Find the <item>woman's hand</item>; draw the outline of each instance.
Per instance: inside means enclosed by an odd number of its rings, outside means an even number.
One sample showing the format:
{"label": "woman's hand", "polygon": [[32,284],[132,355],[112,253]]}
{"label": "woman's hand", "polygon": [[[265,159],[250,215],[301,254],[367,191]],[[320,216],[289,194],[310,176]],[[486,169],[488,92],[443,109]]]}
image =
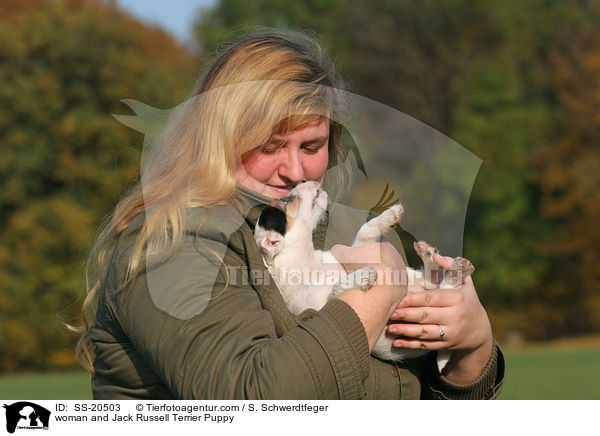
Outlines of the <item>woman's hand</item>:
{"label": "woman's hand", "polygon": [[[464,383],[474,380],[482,371],[490,358],[492,350],[492,333],[488,317],[477,296],[471,277],[467,277],[461,287],[454,289],[441,289],[415,293],[407,295],[393,313],[391,317],[391,321],[401,321],[392,323],[388,327],[388,331],[399,336],[393,343],[394,346],[413,349],[440,350],[453,350],[452,356],[444,371],[444,375],[455,383]],[[436,255],[434,259],[438,265],[446,270],[451,266],[452,258]]]}
{"label": "woman's hand", "polygon": [[[399,270],[406,270],[402,257],[391,243],[385,241],[370,243],[365,245],[354,247],[342,245],[335,245],[331,248],[331,252],[337,260],[345,268],[346,272],[351,272],[361,268],[369,266],[382,271],[386,269]],[[383,274],[378,274],[378,276],[383,276]]]}
{"label": "woman's hand", "polygon": [[332,247],[331,252],[339,263],[349,272],[368,266],[373,267],[378,273],[377,283],[367,292],[357,289],[343,292],[338,298],[350,305],[359,317],[365,329],[370,350],[379,338],[392,312],[406,294],[407,286],[385,282],[386,271],[395,270],[405,270],[405,265],[400,255],[390,243],[383,242],[381,243],[373,243],[358,247],[351,247],[340,245]]}

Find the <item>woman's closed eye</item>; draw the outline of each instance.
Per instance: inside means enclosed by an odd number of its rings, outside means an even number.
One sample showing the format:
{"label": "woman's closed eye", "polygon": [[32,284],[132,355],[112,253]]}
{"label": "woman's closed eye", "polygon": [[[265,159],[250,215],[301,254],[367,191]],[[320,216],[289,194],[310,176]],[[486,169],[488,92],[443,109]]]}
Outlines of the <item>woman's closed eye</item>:
{"label": "woman's closed eye", "polygon": [[[260,152],[264,154],[274,154],[281,150],[284,146],[279,144],[267,143],[259,148]],[[312,144],[302,146],[303,151],[308,154],[314,154],[318,152],[326,143],[310,143]]]}
{"label": "woman's closed eye", "polygon": [[301,148],[307,153],[311,154],[315,154],[325,146],[328,144],[328,138],[317,138],[319,139],[312,140],[302,144]]}
{"label": "woman's closed eye", "polygon": [[325,144],[321,144],[317,145],[315,145],[305,146],[301,148],[307,153],[310,154],[314,154],[318,152]]}
{"label": "woman's closed eye", "polygon": [[266,154],[273,154],[277,152],[283,148],[284,147],[280,144],[269,143],[262,145],[259,149],[261,153]]}

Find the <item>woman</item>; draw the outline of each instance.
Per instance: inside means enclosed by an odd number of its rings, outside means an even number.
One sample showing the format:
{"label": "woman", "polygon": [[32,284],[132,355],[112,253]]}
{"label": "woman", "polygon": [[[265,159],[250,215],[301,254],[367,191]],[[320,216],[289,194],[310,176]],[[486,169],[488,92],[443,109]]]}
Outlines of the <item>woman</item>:
{"label": "woman", "polygon": [[[470,280],[458,291],[434,291],[405,297],[407,287],[380,283],[367,292],[352,290],[328,302],[320,311],[308,310],[296,318],[287,310],[277,289],[269,277],[251,232],[261,209],[274,198],[284,198],[296,184],[306,179],[326,183],[324,173],[344,152],[340,145],[339,111],[342,104],[330,64],[322,50],[311,39],[297,35],[283,37],[272,34],[248,38],[232,46],[216,60],[201,79],[192,98],[179,107],[151,151],[145,155],[141,183],[122,199],[99,239],[91,258],[98,278],[83,307],[86,313],[97,297],[97,309],[78,347],[80,360],[94,371],[93,390],[96,399],[155,398],[257,399],[462,398],[495,398],[503,380],[503,358],[492,338],[489,323]],[[399,337],[397,344],[408,348],[451,349],[454,353],[442,376],[437,371],[434,352],[427,359],[396,365],[373,359],[369,352],[390,317],[416,324],[393,324]],[[347,269],[354,269],[370,263],[377,268],[404,268],[401,257],[388,242],[357,248],[335,245],[331,251]],[[326,221],[314,232],[315,247],[324,246]],[[444,265],[449,259],[438,257],[437,261]]]}

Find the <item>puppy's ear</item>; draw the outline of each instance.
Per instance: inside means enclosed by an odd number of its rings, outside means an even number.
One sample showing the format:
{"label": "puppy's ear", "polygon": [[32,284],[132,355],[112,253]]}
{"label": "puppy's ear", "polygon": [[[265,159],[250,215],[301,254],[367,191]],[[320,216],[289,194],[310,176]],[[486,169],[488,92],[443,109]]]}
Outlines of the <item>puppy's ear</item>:
{"label": "puppy's ear", "polygon": [[266,263],[271,264],[275,256],[282,250],[284,243],[284,237],[280,234],[276,232],[272,231],[266,231],[259,237],[258,243],[265,257]]}

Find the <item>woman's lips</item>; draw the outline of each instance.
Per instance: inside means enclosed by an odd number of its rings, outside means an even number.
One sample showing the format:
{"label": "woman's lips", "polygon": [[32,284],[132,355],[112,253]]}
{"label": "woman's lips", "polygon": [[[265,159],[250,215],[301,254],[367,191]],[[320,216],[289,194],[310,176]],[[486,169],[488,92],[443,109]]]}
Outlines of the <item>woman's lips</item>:
{"label": "woman's lips", "polygon": [[266,185],[270,188],[277,193],[283,195],[281,196],[285,196],[289,195],[289,194],[293,188],[294,187],[282,187],[270,185]]}
{"label": "woman's lips", "polygon": [[[286,186],[282,186],[270,185],[265,185],[271,189],[271,190],[281,196],[278,198],[280,198],[288,196],[293,189],[294,189],[295,185]],[[322,185],[321,180],[317,181],[316,180],[311,182],[316,183],[317,187],[317,189],[321,189],[321,183]]]}

